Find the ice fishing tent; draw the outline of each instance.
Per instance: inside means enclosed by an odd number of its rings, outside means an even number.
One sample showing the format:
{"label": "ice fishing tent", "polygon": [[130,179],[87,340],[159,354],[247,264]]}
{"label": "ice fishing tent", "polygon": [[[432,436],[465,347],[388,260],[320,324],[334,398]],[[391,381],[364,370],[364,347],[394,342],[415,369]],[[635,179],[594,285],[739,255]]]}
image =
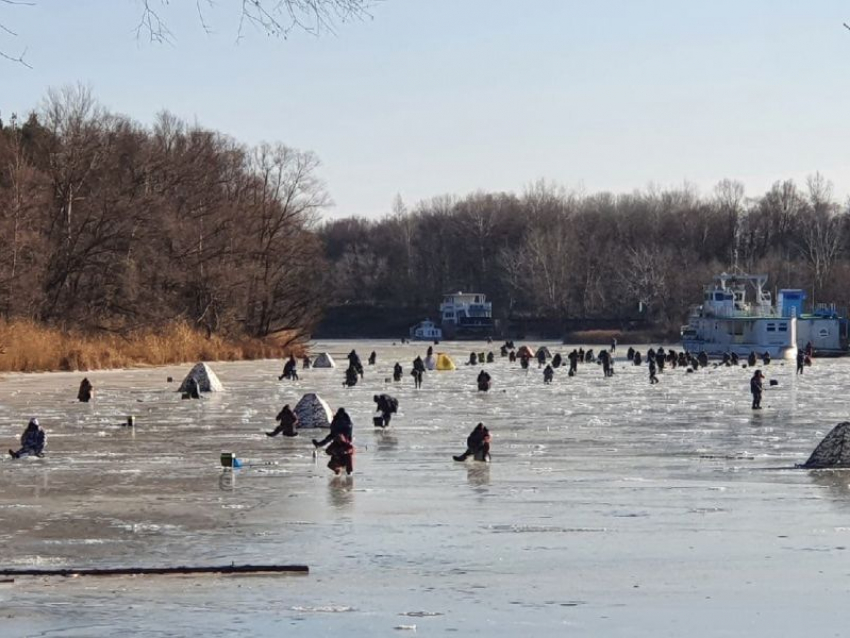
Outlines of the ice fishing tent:
{"label": "ice fishing tent", "polygon": [[293,410],[299,419],[298,428],[329,428],[333,415],[332,410],[326,401],[314,393],[309,393],[302,396]]}
{"label": "ice fishing tent", "polygon": [[534,358],[534,351],[530,346],[523,345],[517,350],[516,354],[517,358],[527,358],[531,359]]}
{"label": "ice fishing tent", "polygon": [[436,361],[436,369],[439,371],[455,370],[456,366],[452,360],[447,354],[443,353],[438,353]]}
{"label": "ice fishing tent", "polygon": [[826,468],[850,468],[850,422],[841,422],[834,427],[820,443],[802,467],[807,469]]}
{"label": "ice fishing tent", "polygon": [[313,368],[336,368],[336,364],[330,354],[326,352],[321,352],[316,358],[313,363]]}
{"label": "ice fishing tent", "polygon": [[194,379],[198,386],[199,392],[219,392],[225,390],[217,376],[206,363],[200,362],[195,365],[184,379],[177,391],[184,393],[189,391],[189,380]]}
{"label": "ice fishing tent", "polygon": [[552,357],[551,353],[547,347],[543,346],[538,349],[536,353],[534,358],[538,358],[542,355],[540,354],[543,353],[545,359],[548,360],[552,358]]}

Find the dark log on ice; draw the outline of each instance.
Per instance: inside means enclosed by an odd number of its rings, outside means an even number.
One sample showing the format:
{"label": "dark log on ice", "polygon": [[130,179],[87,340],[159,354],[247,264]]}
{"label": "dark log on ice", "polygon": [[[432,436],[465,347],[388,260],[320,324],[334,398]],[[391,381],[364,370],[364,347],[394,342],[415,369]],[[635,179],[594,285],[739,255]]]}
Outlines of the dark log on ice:
{"label": "dark log on ice", "polygon": [[819,444],[806,462],[801,467],[807,469],[830,468],[850,468],[850,422],[842,422],[835,426]]}
{"label": "dark log on ice", "polygon": [[0,577],[35,576],[114,576],[139,575],[203,574],[207,573],[222,574],[251,574],[274,573],[309,573],[309,568],[305,565],[225,565],[221,566],[186,566],[145,568],[141,567],[117,568],[100,568],[78,569],[69,568],[51,569],[0,569]]}

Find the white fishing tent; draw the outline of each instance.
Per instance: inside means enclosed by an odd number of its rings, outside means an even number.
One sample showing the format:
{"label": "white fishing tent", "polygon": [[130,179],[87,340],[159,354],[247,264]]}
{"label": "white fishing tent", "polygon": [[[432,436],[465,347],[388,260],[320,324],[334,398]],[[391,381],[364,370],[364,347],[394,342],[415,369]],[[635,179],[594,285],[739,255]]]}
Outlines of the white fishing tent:
{"label": "white fishing tent", "polygon": [[199,392],[219,392],[224,390],[224,387],[214,372],[206,363],[200,362],[193,367],[184,379],[178,390],[180,392],[189,392],[188,385],[190,379],[194,379],[198,386]]}
{"label": "white fishing tent", "polygon": [[329,428],[333,415],[331,408],[326,401],[314,393],[309,393],[302,396],[293,410],[299,419],[298,428]]}
{"label": "white fishing tent", "polygon": [[335,362],[329,353],[325,352],[321,352],[316,358],[313,362],[313,368],[335,368],[337,367]]}

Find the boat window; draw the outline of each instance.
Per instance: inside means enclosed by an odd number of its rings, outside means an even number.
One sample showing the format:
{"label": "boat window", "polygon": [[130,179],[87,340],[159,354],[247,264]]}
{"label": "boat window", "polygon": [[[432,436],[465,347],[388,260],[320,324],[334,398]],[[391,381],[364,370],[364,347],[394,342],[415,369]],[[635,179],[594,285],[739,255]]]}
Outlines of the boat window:
{"label": "boat window", "polygon": [[767,332],[775,332],[776,330],[776,324],[772,323],[768,323],[767,326]]}
{"label": "boat window", "polygon": [[716,294],[715,292],[714,299],[716,301],[722,301],[723,299],[723,293],[719,292],[717,292]]}
{"label": "boat window", "polygon": [[787,332],[787,323],[782,323],[778,324],[778,331],[781,332]]}

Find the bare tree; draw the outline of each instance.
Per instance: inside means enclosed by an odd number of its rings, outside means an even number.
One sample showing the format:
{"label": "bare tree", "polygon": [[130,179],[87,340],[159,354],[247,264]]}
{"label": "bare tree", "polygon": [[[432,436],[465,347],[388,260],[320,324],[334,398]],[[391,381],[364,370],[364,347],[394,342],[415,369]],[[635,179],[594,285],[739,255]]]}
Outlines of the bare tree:
{"label": "bare tree", "polygon": [[[232,0],[228,4],[240,4],[236,39],[242,39],[246,27],[252,27],[265,35],[286,38],[295,30],[317,35],[327,31],[333,34],[336,24],[372,16],[370,10],[377,0]],[[172,40],[173,35],[168,26],[168,20],[165,14],[169,0],[140,0],[142,9],[136,32],[138,36],[146,36],[153,42],[167,42]],[[195,0],[195,5],[201,25],[207,33],[211,31],[208,16],[217,9],[214,0]]]}

